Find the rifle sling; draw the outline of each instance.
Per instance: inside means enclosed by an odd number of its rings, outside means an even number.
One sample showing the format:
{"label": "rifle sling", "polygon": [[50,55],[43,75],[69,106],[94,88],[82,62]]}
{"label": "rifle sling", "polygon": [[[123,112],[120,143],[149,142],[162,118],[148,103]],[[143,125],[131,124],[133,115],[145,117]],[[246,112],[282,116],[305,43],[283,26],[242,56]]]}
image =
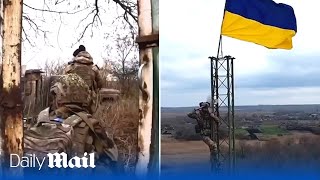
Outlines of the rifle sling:
{"label": "rifle sling", "polygon": [[95,131],[93,125],[90,121],[87,116],[88,115],[82,112],[78,112],[80,113],[74,113],[81,118],[81,119],[85,121],[85,122],[89,127],[95,135],[100,141],[101,142],[105,145],[106,145],[101,139]]}

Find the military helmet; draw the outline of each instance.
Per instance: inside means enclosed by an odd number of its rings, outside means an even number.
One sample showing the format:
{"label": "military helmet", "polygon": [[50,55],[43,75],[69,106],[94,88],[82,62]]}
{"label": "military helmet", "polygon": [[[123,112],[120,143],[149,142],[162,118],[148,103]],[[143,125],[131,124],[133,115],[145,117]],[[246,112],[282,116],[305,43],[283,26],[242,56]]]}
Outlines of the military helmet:
{"label": "military helmet", "polygon": [[91,93],[89,89],[89,87],[81,77],[76,74],[72,73],[64,75],[63,75],[57,78],[53,83],[53,84],[50,89],[50,93],[54,95],[54,99],[58,105],[71,104],[76,104],[85,107],[89,106],[91,99]]}

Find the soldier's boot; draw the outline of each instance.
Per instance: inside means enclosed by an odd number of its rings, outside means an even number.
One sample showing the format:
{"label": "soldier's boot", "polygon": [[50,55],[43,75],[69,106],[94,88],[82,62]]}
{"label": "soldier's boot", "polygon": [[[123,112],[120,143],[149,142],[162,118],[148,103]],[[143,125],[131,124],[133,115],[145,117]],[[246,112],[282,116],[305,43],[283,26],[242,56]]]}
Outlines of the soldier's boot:
{"label": "soldier's boot", "polygon": [[221,163],[218,158],[218,154],[217,147],[215,146],[213,146],[211,150],[211,155],[212,165],[214,165],[214,167],[213,167],[215,172],[218,173],[222,172],[221,171]]}

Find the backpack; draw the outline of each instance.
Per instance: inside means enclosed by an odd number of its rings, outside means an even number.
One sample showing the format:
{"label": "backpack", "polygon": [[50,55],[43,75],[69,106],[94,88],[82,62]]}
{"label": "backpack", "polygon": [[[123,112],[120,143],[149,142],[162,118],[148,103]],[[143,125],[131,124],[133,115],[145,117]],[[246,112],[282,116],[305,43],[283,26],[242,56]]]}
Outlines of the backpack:
{"label": "backpack", "polygon": [[25,131],[24,142],[25,153],[30,154],[35,154],[40,157],[45,157],[47,153],[64,152],[72,156],[83,156],[84,152],[90,153],[91,152],[97,152],[97,158],[104,160],[107,156],[109,163],[118,161],[118,149],[112,138],[107,133],[101,125],[99,121],[95,119],[90,115],[84,112],[80,112],[72,115],[60,122],[54,117],[49,117],[49,108],[45,109],[46,110],[41,111],[38,117],[37,122],[34,126]]}

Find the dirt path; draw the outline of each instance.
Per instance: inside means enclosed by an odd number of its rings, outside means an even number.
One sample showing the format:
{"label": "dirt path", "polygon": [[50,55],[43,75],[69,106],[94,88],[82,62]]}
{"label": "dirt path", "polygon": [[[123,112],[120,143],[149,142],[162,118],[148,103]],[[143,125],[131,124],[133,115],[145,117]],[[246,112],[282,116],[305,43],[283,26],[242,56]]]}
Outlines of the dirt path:
{"label": "dirt path", "polygon": [[161,164],[162,170],[161,168],[162,173],[169,174],[176,172],[183,172],[185,169],[182,167],[188,167],[193,166],[192,170],[195,172],[204,171],[210,172],[209,154],[209,150],[207,146],[201,141],[177,141],[170,138],[166,137],[162,138],[161,145]]}

